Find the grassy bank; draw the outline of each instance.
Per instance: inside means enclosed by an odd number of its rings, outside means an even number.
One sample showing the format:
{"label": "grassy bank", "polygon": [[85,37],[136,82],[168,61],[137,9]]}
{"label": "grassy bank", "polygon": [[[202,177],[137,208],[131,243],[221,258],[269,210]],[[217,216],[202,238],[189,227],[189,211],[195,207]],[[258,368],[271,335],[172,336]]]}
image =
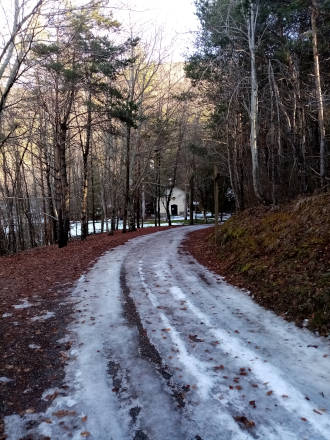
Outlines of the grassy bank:
{"label": "grassy bank", "polygon": [[288,319],[293,320],[323,334],[329,334],[330,330],[330,194],[325,194],[297,200],[276,210],[262,208],[247,210],[234,216],[220,227],[217,234],[208,232],[208,240],[203,246],[201,235],[198,252],[191,251],[196,254],[203,252],[214,270],[225,276],[228,281],[250,290],[258,302]]}

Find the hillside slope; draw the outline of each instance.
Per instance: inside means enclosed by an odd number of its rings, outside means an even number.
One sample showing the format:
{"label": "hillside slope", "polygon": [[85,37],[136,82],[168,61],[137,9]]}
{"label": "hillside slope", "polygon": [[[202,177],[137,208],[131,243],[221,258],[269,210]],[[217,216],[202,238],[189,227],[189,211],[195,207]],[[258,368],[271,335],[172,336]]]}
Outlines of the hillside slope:
{"label": "hillside slope", "polygon": [[275,210],[262,208],[246,210],[234,216],[220,227],[216,236],[213,228],[192,233],[185,244],[186,249],[192,253],[199,261],[226,278],[229,282],[250,290],[255,300],[289,320],[293,320],[299,325],[305,325],[323,335],[330,334],[330,194],[323,194],[297,200]]}

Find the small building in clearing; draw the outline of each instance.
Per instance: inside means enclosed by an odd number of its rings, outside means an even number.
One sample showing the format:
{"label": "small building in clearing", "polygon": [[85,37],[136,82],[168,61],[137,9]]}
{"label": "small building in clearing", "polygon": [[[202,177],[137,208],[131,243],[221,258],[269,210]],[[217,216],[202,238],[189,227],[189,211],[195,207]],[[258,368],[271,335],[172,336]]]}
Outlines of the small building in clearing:
{"label": "small building in clearing", "polygon": [[[173,216],[184,216],[186,208],[186,192],[178,187],[174,187],[172,192],[172,196],[170,202],[170,214]],[[160,213],[162,216],[166,216],[166,199],[165,197],[161,199],[160,208]]]}

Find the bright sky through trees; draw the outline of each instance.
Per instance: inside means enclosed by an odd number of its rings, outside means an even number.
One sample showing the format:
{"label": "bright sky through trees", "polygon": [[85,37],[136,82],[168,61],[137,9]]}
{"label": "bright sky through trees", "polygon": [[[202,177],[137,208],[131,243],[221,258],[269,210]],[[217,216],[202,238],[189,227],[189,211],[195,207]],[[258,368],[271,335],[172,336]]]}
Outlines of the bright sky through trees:
{"label": "bright sky through trees", "polygon": [[[170,48],[168,51],[171,58],[175,61],[184,59],[183,55],[191,52],[194,38],[194,33],[197,29],[198,25],[198,21],[194,13],[195,9],[193,0],[109,0],[108,7],[113,10],[114,17],[126,27],[132,25],[134,28],[139,30],[143,39],[150,37],[156,33],[162,32],[163,46]],[[14,6],[14,0],[0,0],[0,23],[2,30],[0,34],[4,33],[10,23]],[[81,5],[87,3],[88,0],[72,0],[72,4]],[[32,6],[36,3],[34,0],[26,0],[26,9]]]}
{"label": "bright sky through trees", "polygon": [[170,45],[172,55],[174,59],[178,59],[192,47],[194,37],[193,32],[197,30],[198,23],[194,12],[195,8],[192,0],[128,0],[126,5],[132,9],[128,14],[128,10],[116,11],[124,24],[130,14],[133,23],[137,22],[144,26],[144,32],[152,31],[152,28],[159,27],[163,30],[164,45]]}
{"label": "bright sky through trees", "polygon": [[[162,34],[163,46],[168,48],[169,55],[175,61],[182,60],[184,54],[190,53],[193,45],[194,35],[198,27],[198,21],[195,15],[195,9],[193,0],[109,0],[109,7],[113,9],[114,16],[126,27],[133,26],[134,30],[144,39],[152,38],[155,33]],[[75,0],[78,2],[84,1],[82,0]]]}

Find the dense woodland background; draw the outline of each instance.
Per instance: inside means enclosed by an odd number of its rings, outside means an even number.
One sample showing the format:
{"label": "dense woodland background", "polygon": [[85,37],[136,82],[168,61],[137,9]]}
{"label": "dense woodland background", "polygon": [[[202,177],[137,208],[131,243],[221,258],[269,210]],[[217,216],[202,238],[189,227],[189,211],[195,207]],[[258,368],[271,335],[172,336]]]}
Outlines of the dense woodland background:
{"label": "dense woodland background", "polygon": [[302,194],[327,191],[329,184],[329,166],[330,2],[326,0],[257,0],[196,0],[196,10],[201,24],[194,53],[185,63],[171,62],[168,50],[162,46],[161,33],[143,35],[133,24],[128,28],[121,26],[111,12],[111,2],[93,1],[77,10],[66,1],[37,0],[11,0],[11,8],[2,11],[10,30],[2,25],[0,45],[0,254],[11,253],[30,247],[55,243],[62,247],[68,243],[71,221],[81,221],[82,239],[88,235],[88,220],[101,220],[103,231],[113,231],[122,217],[124,231],[140,228],[146,217],[153,216],[156,225],[160,223],[160,199],[166,196],[168,216],[170,221],[169,204],[174,186],[179,186],[189,194],[190,214],[196,201],[204,211],[225,209],[233,196],[237,210],[261,204],[277,206]]}

